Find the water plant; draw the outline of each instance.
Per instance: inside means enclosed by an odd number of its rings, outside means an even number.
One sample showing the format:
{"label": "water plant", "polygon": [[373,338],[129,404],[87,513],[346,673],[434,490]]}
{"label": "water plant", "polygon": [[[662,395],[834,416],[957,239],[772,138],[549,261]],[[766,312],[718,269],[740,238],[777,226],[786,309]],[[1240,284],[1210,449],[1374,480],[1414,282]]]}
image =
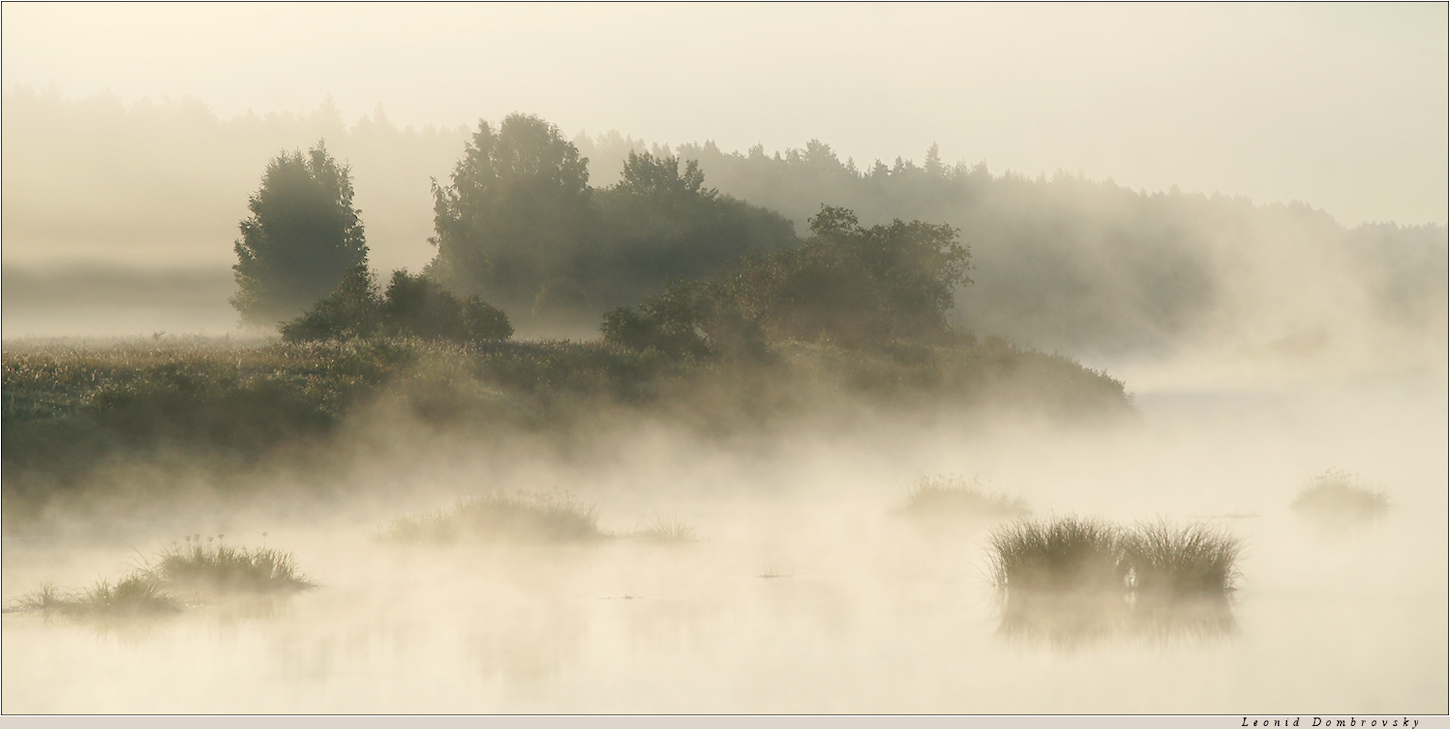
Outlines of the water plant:
{"label": "water plant", "polygon": [[421,514],[400,516],[383,526],[375,536],[382,541],[417,543],[453,543],[461,541],[494,541],[567,542],[599,539],[609,536],[598,528],[598,508],[564,492],[544,492],[496,491],[483,496],[460,500],[452,509]]}
{"label": "water plant", "polygon": [[204,544],[200,535],[188,535],[183,546],[174,545],[163,553],[152,570],[167,587],[174,589],[213,594],[286,592],[313,588],[315,584],[301,576],[293,553],[271,548],[242,548],[225,544],[220,537],[207,537]]}
{"label": "water plant", "polygon": [[1120,528],[1096,520],[1076,517],[1066,517],[1047,522],[1026,521],[1013,523],[993,532],[989,539],[992,578],[997,587],[1015,592],[1030,591],[1092,591],[1125,592],[1127,571]]}
{"label": "water plant", "polygon": [[1175,634],[1222,635],[1235,628],[1228,598],[1239,575],[1237,565],[1242,552],[1242,540],[1202,523],[1175,529],[1164,523],[1141,524],[1129,529],[1091,519],[1068,517],[1046,522],[1018,522],[996,530],[988,539],[992,581],[1000,591],[1002,614],[999,630],[1005,635],[1041,637],[1060,647],[1074,647],[1123,632],[1162,637]]}
{"label": "water plant", "polygon": [[1192,524],[1177,530],[1161,522],[1155,524],[1141,525],[1122,540],[1125,561],[1129,566],[1129,582],[1137,600],[1181,600],[1223,596],[1231,592],[1238,575],[1237,565],[1242,549],[1242,540],[1202,523]]}
{"label": "water plant", "polygon": [[38,591],[24,596],[16,601],[15,608],[19,610],[35,610],[75,617],[93,617],[116,618],[141,617],[174,612],[180,609],[180,603],[165,592],[161,582],[154,574],[144,571],[137,571],[112,583],[103,579],[88,590],[72,592],[60,590],[53,585],[43,585]]}
{"label": "water plant", "polygon": [[1331,468],[1312,478],[1309,483],[1290,504],[1290,508],[1303,516],[1321,521],[1336,523],[1366,522],[1383,516],[1389,511],[1390,503],[1387,495],[1383,490],[1369,486],[1363,478],[1343,469]]}
{"label": "water plant", "polygon": [[987,490],[976,476],[970,479],[959,475],[922,476],[892,512],[896,514],[914,517],[990,520],[1025,518],[1030,512],[1023,499]]}
{"label": "water plant", "polygon": [[698,533],[690,521],[677,514],[668,516],[654,514],[651,519],[639,526],[631,532],[629,536],[648,541],[667,543],[686,543],[699,541]]}

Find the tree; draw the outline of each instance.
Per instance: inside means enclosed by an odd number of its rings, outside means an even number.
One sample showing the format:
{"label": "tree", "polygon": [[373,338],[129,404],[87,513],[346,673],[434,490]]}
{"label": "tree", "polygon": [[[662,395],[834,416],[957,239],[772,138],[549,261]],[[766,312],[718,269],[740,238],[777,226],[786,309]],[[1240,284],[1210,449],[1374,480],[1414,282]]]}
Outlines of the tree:
{"label": "tree", "polygon": [[565,260],[579,247],[587,226],[586,220],[589,195],[587,161],[555,126],[535,116],[515,113],[503,119],[497,132],[482,119],[446,187],[433,183],[436,235],[429,240],[439,251],[426,272],[454,290],[469,293],[483,293],[507,306],[530,305],[557,262]]}
{"label": "tree", "polygon": [[327,153],[323,140],[305,156],[298,151],[281,153],[268,164],[258,191],[249,198],[250,215],[239,223],[242,236],[233,246],[239,260],[233,268],[239,291],[230,301],[247,324],[267,324],[299,314],[337,288],[347,270],[366,262],[368,253],[359,212],[352,207],[353,190],[348,165],[340,165]]}

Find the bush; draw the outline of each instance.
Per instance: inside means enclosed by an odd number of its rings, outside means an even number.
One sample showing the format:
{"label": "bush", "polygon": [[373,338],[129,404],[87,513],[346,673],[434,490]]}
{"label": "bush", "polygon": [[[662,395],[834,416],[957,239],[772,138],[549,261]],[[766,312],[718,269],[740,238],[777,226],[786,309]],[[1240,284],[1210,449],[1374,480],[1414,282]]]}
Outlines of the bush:
{"label": "bush", "polygon": [[404,336],[430,340],[475,341],[510,338],[514,332],[506,314],[476,295],[461,300],[441,285],[423,275],[409,275],[405,268],[395,271],[386,292],[381,295],[366,266],[362,265],[350,270],[337,290],[299,318],[280,325],[284,341],[294,342],[379,336]]}

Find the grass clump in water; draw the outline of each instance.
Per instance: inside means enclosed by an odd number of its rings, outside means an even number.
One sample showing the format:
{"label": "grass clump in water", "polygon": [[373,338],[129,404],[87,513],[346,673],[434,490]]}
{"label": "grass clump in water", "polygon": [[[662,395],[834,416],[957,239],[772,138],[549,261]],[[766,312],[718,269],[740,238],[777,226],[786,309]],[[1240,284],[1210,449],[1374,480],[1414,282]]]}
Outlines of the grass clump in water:
{"label": "grass clump in water", "polygon": [[560,542],[585,541],[603,538],[609,535],[599,529],[597,508],[563,492],[535,493],[499,491],[484,496],[461,500],[452,509],[425,514],[398,517],[383,527],[376,536],[383,541],[446,544],[462,541],[501,541]]}
{"label": "grass clump in water", "polygon": [[978,478],[967,479],[960,475],[923,476],[906,495],[894,513],[917,518],[946,518],[980,520],[999,520],[1025,518],[1030,512],[1023,499],[989,491],[983,487]]}
{"label": "grass clump in water", "polygon": [[1018,522],[998,530],[989,537],[993,581],[999,588],[1014,592],[1074,592],[1091,591],[1122,592],[1126,590],[1126,567],[1120,529],[1100,521],[1075,517],[1068,517],[1048,522]]}
{"label": "grass clump in water", "polygon": [[1242,549],[1242,540],[1203,524],[1193,524],[1178,530],[1161,523],[1141,526],[1124,538],[1124,557],[1130,568],[1129,581],[1137,600],[1177,600],[1222,597],[1231,592],[1238,573],[1236,566]]}
{"label": "grass clump in water", "polygon": [[1361,477],[1342,469],[1330,469],[1314,477],[1290,504],[1291,509],[1308,518],[1331,523],[1344,523],[1367,522],[1384,516],[1390,508],[1389,498],[1383,490],[1370,487]]}
{"label": "grass clump in water", "polygon": [[15,609],[26,611],[42,611],[74,617],[124,618],[154,616],[178,611],[182,605],[164,591],[164,586],[155,574],[145,571],[137,571],[113,583],[104,579],[88,590],[73,592],[62,591],[52,585],[44,585],[39,590],[16,601]]}
{"label": "grass clump in water", "polygon": [[1047,522],[1018,522],[994,532],[988,541],[992,578],[1003,598],[1001,631],[1007,635],[1045,637],[1053,644],[1071,647],[1124,632],[1163,637],[1170,634],[1221,635],[1234,629],[1228,598],[1239,575],[1237,567],[1243,541],[1199,523],[1178,530],[1161,523],[1138,526],[1131,530],[1094,520],[1070,517]]}
{"label": "grass clump in water", "polygon": [[204,544],[200,535],[190,535],[183,546],[175,546],[161,555],[159,562],[153,569],[162,582],[170,588],[211,594],[260,593],[297,591],[313,588],[316,584],[299,575],[295,558],[291,553],[269,548],[240,548],[224,544],[221,539],[208,537]]}
{"label": "grass clump in water", "polygon": [[693,526],[690,521],[678,515],[666,516],[655,514],[651,519],[635,529],[631,534],[635,538],[653,542],[677,544],[682,543],[691,543],[699,540],[698,532]]}

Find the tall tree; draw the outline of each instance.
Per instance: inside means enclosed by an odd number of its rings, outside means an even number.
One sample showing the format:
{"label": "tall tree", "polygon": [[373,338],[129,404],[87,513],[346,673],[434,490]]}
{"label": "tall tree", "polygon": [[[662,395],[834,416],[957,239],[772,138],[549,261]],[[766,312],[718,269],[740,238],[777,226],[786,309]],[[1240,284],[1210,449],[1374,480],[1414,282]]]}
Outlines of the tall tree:
{"label": "tall tree", "polygon": [[304,156],[300,151],[283,152],[269,162],[258,191],[249,198],[250,215],[239,223],[242,236],[233,246],[239,260],[233,268],[239,291],[230,301],[247,324],[269,324],[298,315],[336,289],[348,270],[366,262],[368,253],[359,212],[352,207],[353,191],[348,165],[339,165],[327,152],[322,140]]}
{"label": "tall tree", "polygon": [[446,187],[433,183],[436,235],[429,240],[439,251],[426,272],[448,286],[465,293],[482,293],[506,306],[529,305],[548,280],[550,270],[577,250],[585,233],[589,196],[587,161],[555,126],[535,116],[516,113],[504,118],[497,131],[482,119]]}

